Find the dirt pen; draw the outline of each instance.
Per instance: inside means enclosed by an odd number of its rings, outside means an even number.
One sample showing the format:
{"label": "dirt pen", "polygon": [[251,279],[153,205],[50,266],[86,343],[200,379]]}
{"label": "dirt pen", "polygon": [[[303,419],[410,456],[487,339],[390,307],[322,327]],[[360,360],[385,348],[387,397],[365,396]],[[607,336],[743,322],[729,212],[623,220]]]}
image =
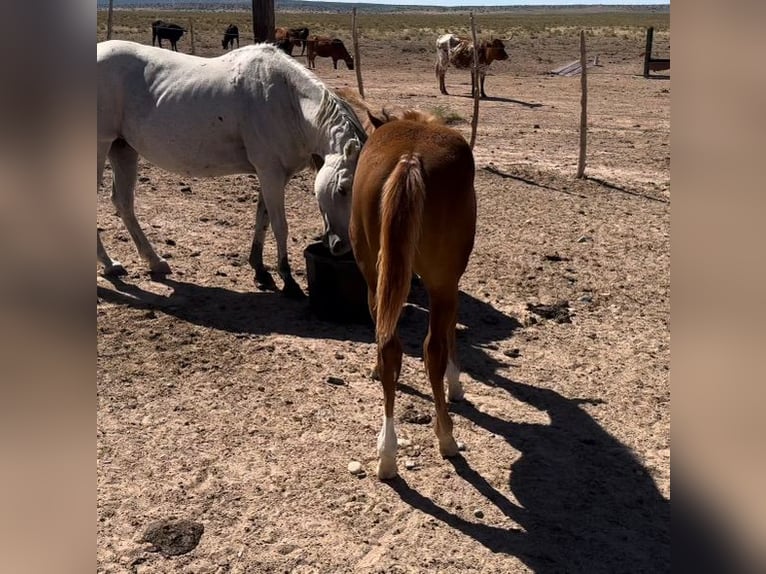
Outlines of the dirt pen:
{"label": "dirt pen", "polygon": [[[642,75],[647,26],[654,26],[653,56],[669,55],[668,13],[581,12],[476,14],[478,36],[506,37],[510,60],[492,63],[481,108],[476,145],[478,224],[476,247],[461,285],[458,343],[467,400],[449,406],[462,454],[452,461],[440,458],[432,427],[433,406],[422,366],[422,342],[428,320],[423,291],[415,285],[401,322],[405,356],[396,403],[399,439],[399,479],[381,483],[374,477],[375,443],[382,416],[382,389],[369,375],[376,354],[371,326],[341,325],[316,319],[308,305],[255,289],[247,258],[253,231],[258,180],[244,175],[205,180],[170,174],[142,162],[136,200],[138,217],[175,272],[162,283],[151,280],[108,199],[109,170],[98,198],[98,221],[106,247],[129,268],[123,281],[98,280],[98,572],[152,573],[363,572],[562,572],[669,571],[670,429],[669,355],[670,79]],[[447,70],[448,96],[440,96],[434,72],[436,36],[447,30],[469,33],[467,13],[357,14],[365,92],[369,101],[392,109],[414,107],[438,113],[469,139],[472,107],[469,72]],[[150,21],[160,18],[194,29],[197,55],[218,56],[225,26],[237,23],[242,44],[251,43],[249,12],[114,11],[114,37],[151,44]],[[323,228],[307,171],[288,184],[289,255],[299,284],[306,289],[303,250]],[[598,54],[598,65],[588,68],[588,156],[584,179],[575,179],[579,147],[580,79],[548,73],[579,56],[579,30],[585,29],[589,59]],[[308,26],[312,33],[337,36],[351,47],[350,14],[277,13],[277,26]],[[356,88],[355,72],[318,58],[316,74],[332,87]],[[172,518],[190,520],[186,536],[163,542],[146,529],[151,523]],[[97,39],[106,39],[106,13],[99,12]],[[263,259],[274,262],[274,241],[269,236]],[[190,52],[189,37],[182,37],[178,51]]]}

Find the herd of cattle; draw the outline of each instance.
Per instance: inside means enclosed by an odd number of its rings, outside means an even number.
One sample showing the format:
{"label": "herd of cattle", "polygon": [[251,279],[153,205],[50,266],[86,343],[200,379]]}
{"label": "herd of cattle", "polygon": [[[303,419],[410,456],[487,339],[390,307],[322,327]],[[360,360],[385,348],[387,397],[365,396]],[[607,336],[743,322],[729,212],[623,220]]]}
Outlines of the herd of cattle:
{"label": "herd of cattle", "polygon": [[[490,64],[496,60],[502,61],[509,58],[502,40],[496,39],[481,41],[477,49],[478,61],[478,79],[473,71],[473,43],[469,39],[461,38],[454,34],[444,34],[437,39],[436,46],[437,59],[436,64],[436,75],[441,93],[447,95],[445,83],[445,73],[449,64],[458,69],[472,71],[472,92],[479,90],[482,99],[487,97],[484,88],[485,77]],[[308,28],[290,28],[280,27],[275,29],[275,45],[289,55],[293,55],[293,48],[300,46],[300,56],[305,54],[309,68],[315,68],[315,57],[331,57],[335,70],[339,60],[343,60],[349,70],[354,70],[354,60],[340,39],[316,35],[310,37]],[[157,20],[152,23],[152,46],[157,40],[161,48],[163,38],[171,43],[171,49],[177,51],[177,43],[185,31],[180,25]],[[225,29],[221,47],[225,50],[234,48],[234,42],[239,48],[239,31],[237,25],[231,24]]]}

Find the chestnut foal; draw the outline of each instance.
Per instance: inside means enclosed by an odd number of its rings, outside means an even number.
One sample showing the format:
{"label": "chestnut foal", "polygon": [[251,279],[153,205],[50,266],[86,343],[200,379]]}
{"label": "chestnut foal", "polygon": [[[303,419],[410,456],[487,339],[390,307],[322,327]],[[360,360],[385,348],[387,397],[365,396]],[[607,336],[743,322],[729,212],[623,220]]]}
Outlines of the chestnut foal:
{"label": "chestnut foal", "polygon": [[397,332],[397,323],[408,295],[413,271],[420,276],[429,296],[430,306],[429,330],[424,343],[425,366],[432,387],[436,413],[435,430],[442,456],[455,456],[458,450],[452,431],[453,425],[447,410],[444,392],[444,379],[446,373],[449,401],[463,398],[456,355],[455,334],[458,303],[458,282],[466,268],[473,246],[476,226],[475,169],[472,151],[464,138],[429,114],[409,110],[399,118],[386,114],[380,119],[367,111],[374,129],[360,155],[353,186],[350,237],[355,257],[367,283],[370,312],[376,324],[377,368],[382,380],[385,401],[383,426],[378,437],[378,478],[383,479],[395,478],[397,441],[393,419],[395,390],[402,364],[402,347]]}

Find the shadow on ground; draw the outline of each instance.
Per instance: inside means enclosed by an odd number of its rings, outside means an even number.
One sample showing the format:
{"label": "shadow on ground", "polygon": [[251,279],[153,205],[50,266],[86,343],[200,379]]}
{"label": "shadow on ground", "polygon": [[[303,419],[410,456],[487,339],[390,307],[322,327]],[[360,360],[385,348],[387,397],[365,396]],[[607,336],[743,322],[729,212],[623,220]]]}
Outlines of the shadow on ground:
{"label": "shadow on ground", "polygon": [[[469,296],[461,294],[460,323],[468,322],[464,337],[458,339],[460,358],[466,372],[480,383],[503,389],[510,396],[548,414],[550,424],[514,422],[512,413],[502,418],[479,411],[468,401],[452,404],[451,411],[507,441],[522,456],[511,466],[508,485],[518,505],[494,487],[461,456],[451,461],[458,475],[520,527],[503,528],[470,521],[439,506],[413,489],[401,477],[389,483],[405,502],[469,536],[491,550],[516,556],[537,573],[568,572],[666,572],[670,570],[670,502],[662,496],[647,470],[629,449],[603,429],[581,405],[601,405],[599,398],[568,398],[552,390],[514,381],[499,373],[506,365],[492,357],[485,346],[488,341],[506,339],[520,326],[516,320]],[[422,345],[422,340],[405,331],[405,348]],[[401,391],[431,401],[430,396],[402,384]],[[414,291],[412,299],[423,304],[422,295]],[[424,331],[427,325],[420,325],[417,331]]]}

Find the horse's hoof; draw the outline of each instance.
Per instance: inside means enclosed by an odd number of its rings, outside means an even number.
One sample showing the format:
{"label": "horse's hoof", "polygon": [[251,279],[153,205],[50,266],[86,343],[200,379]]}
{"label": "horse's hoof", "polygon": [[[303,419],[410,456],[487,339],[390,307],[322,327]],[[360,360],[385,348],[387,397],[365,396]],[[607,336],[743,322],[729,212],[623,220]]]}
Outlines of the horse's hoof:
{"label": "horse's hoof", "polygon": [[172,273],[170,266],[167,261],[163,259],[159,259],[157,262],[153,263],[150,267],[152,275],[167,275]]}
{"label": "horse's hoof", "polygon": [[458,402],[463,400],[465,396],[464,389],[459,385],[455,387],[451,386],[448,386],[448,400],[451,402]]}
{"label": "horse's hoof", "polygon": [[445,441],[440,440],[439,448],[441,456],[447,458],[453,457],[457,455],[459,451],[458,446],[453,437],[449,436]]}
{"label": "horse's hoof", "polygon": [[304,299],[306,296],[300,287],[295,283],[286,283],[283,288],[282,293],[283,296],[289,299],[296,300]]}
{"label": "horse's hoof", "polygon": [[272,276],[268,272],[264,272],[261,274],[257,274],[254,278],[254,283],[257,289],[264,291],[277,291],[278,289],[276,284]]}
{"label": "horse's hoof", "polygon": [[105,267],[104,271],[104,275],[110,277],[118,277],[128,275],[127,271],[121,263],[115,261],[111,266]]}
{"label": "horse's hoof", "polygon": [[378,463],[376,473],[379,480],[387,480],[394,479],[398,474],[395,460],[391,461],[385,461],[381,459]]}

